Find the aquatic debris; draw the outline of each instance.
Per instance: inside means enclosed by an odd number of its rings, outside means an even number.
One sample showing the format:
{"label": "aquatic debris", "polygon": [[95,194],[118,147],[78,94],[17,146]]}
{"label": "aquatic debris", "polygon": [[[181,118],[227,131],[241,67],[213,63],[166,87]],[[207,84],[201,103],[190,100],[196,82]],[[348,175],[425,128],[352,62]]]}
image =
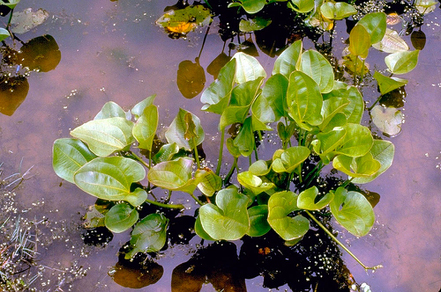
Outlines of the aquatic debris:
{"label": "aquatic debris", "polygon": [[373,123],[385,134],[391,137],[398,135],[401,131],[401,127],[404,122],[404,116],[401,111],[395,108],[391,107],[384,108],[384,107],[377,105],[372,109],[371,114]]}
{"label": "aquatic debris", "polygon": [[40,8],[36,11],[32,11],[32,8],[28,8],[21,12],[14,12],[11,21],[12,26],[11,31],[14,33],[20,34],[25,33],[38,26],[45,22],[49,16],[49,13],[45,10]]}

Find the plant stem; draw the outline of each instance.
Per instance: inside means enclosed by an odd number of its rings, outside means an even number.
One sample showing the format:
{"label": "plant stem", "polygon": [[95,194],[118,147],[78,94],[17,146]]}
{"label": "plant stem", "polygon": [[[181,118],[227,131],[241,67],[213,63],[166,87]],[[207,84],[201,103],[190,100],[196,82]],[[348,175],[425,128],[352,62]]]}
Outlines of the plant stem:
{"label": "plant stem", "polygon": [[150,165],[146,163],[146,162],[133,152],[131,151],[129,151],[130,155],[145,166],[146,168],[150,169]]}
{"label": "plant stem", "polygon": [[222,161],[223,147],[225,135],[225,128],[223,128],[221,132],[221,142],[219,151],[219,155],[218,162],[216,170],[216,175],[219,175],[221,167]]}
{"label": "plant stem", "polygon": [[230,170],[226,176],[223,181],[225,185],[230,179],[234,171],[234,170],[237,166],[238,157],[234,157],[234,161],[232,167],[231,166]]}
{"label": "plant stem", "polygon": [[190,196],[201,206],[205,204],[201,201],[195,196],[191,193],[190,192]]}
{"label": "plant stem", "polygon": [[194,138],[193,136],[192,140],[194,147],[194,154],[196,161],[198,170],[199,168],[200,170],[200,164],[198,152],[197,148],[197,144],[196,146],[195,143]]}
{"label": "plant stem", "polygon": [[155,201],[154,201],[147,199],[144,201],[147,202],[153,205],[154,205],[165,208],[174,209],[184,209],[185,207],[183,205],[179,204],[166,204]]}
{"label": "plant stem", "polygon": [[326,227],[307,210],[304,211],[319,225],[320,229],[321,228],[330,236],[332,240],[333,240],[339,245],[351,256],[367,271],[368,270],[375,270],[383,267],[382,265],[378,265],[373,267],[369,267],[363,264],[352,252],[335,237]]}

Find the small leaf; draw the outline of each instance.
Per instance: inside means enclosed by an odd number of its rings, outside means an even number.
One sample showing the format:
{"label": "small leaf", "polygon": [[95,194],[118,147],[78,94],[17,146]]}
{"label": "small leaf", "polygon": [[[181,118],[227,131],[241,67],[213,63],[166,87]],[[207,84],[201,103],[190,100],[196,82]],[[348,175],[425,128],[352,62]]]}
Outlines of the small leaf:
{"label": "small leaf", "polygon": [[371,46],[371,37],[370,35],[364,26],[360,25],[356,25],[351,31],[350,33],[349,40],[349,50],[352,55],[357,56],[358,56],[364,59],[367,58],[370,46]]}
{"label": "small leaf", "polygon": [[115,117],[111,118],[94,120],[88,122],[78,127],[71,131],[72,136],[81,140],[87,144],[90,150],[98,156],[107,156],[116,151],[121,151],[135,141],[134,140],[132,133],[133,122],[127,120],[127,119],[119,117]]}
{"label": "small leaf", "polygon": [[163,215],[158,213],[154,213],[147,216],[137,223],[134,228],[131,234],[130,244],[133,249],[125,255],[125,259],[129,259],[136,255],[136,253],[141,252],[141,253],[156,252],[162,249],[166,241],[166,231],[169,220]]}
{"label": "small leaf", "polygon": [[139,219],[139,215],[137,211],[132,207],[128,204],[124,203],[114,205],[106,214],[105,217],[105,224],[107,228],[111,231],[116,233],[120,233],[132,227]]}
{"label": "small leaf", "polygon": [[334,198],[334,194],[332,192],[328,193],[319,200],[317,202],[316,200],[319,194],[318,188],[314,186],[300,193],[297,200],[297,204],[298,208],[309,210],[318,210],[322,209],[328,205],[333,199]]}
{"label": "small leaf", "polygon": [[391,54],[385,57],[385,62],[389,70],[394,74],[404,74],[409,72],[413,70],[416,66],[418,62],[419,50],[411,51],[399,52]]}
{"label": "small leaf", "polygon": [[250,14],[254,14],[262,10],[266,3],[266,0],[237,0],[240,2],[233,2],[228,5],[229,8],[233,7],[240,6],[248,13]]}
{"label": "small leaf", "polygon": [[157,163],[172,160],[175,154],[177,154],[179,151],[179,146],[175,143],[171,143],[173,144],[167,144],[163,145],[160,149],[155,155],[152,159],[155,163]]}
{"label": "small leaf", "polygon": [[94,118],[94,120],[110,118],[115,117],[120,117],[125,118],[126,114],[122,108],[117,104],[115,102],[110,101],[106,103],[105,103],[101,110],[100,111]]}
{"label": "small leaf", "polygon": [[9,31],[4,28],[0,28],[0,41],[2,41],[7,38],[11,36],[10,35]]}
{"label": "small leaf", "polygon": [[395,77],[388,77],[383,75],[377,71],[376,70],[373,76],[377,81],[379,88],[381,94],[384,95],[407,84],[408,82],[407,80]]}
{"label": "small leaf", "polygon": [[263,29],[271,24],[272,20],[270,19],[266,19],[259,17],[255,17],[247,20],[243,19],[242,18],[239,24],[239,30],[242,32],[249,32],[258,31]]}
{"label": "small leaf", "polygon": [[351,157],[344,155],[337,155],[333,160],[333,166],[334,168],[343,172],[351,177],[368,177],[372,176],[379,170],[381,166],[379,162],[373,158],[371,153],[368,153],[363,156],[359,157]]}
{"label": "small leaf", "polygon": [[203,178],[199,183],[197,186],[202,193],[207,196],[212,196],[215,192],[220,190],[222,186],[222,179],[211,170],[209,169],[203,169],[206,173]]}
{"label": "small leaf", "polygon": [[289,241],[300,238],[305,235],[309,228],[309,221],[301,215],[299,215],[292,217],[288,216],[294,211],[299,210],[297,206],[297,201],[298,195],[290,191],[284,191],[273,194],[268,201],[268,223],[277,234],[284,240]]}
{"label": "small leaf", "polygon": [[[186,187],[191,186],[191,176],[192,170],[193,160],[186,158],[180,158],[173,161],[167,161],[159,163],[150,169],[147,176],[150,183],[162,188],[169,190],[178,190],[187,191]],[[193,190],[197,187],[194,185]]]}
{"label": "small leaf", "polygon": [[420,50],[424,49],[426,42],[426,37],[425,33],[421,30],[416,30],[418,31],[413,31],[411,35],[411,41],[413,46],[416,50]]}
{"label": "small leaf", "polygon": [[144,110],[144,109],[153,104],[154,98],[155,100],[156,95],[151,95],[135,105],[132,109],[131,112],[136,118],[137,119],[143,114]]}
{"label": "small leaf", "polygon": [[[201,125],[200,120],[197,116],[181,108],[180,108],[178,113],[174,120],[165,133],[166,138],[169,144],[174,143],[178,144],[178,146],[187,150],[192,150],[198,145],[202,143],[205,137],[205,134],[203,130]],[[185,137],[189,130],[193,130],[193,135],[192,139],[187,139]],[[189,118],[187,114],[191,115],[192,124],[188,124]],[[188,127],[194,127],[191,129]]]}
{"label": "small leaf", "polygon": [[259,176],[253,174],[249,171],[244,171],[246,172],[242,172],[237,175],[238,182],[247,189],[251,191],[254,195],[257,195],[263,192],[265,192],[276,187],[273,183],[264,182]]}
{"label": "small leaf", "polygon": [[384,108],[383,106],[376,105],[371,111],[372,120],[376,127],[386,135],[392,137],[398,135],[401,131],[401,127],[404,122],[404,116],[401,111],[395,108],[391,107]]}
{"label": "small leaf", "polygon": [[97,156],[91,152],[84,143],[76,139],[65,138],[63,139],[57,139],[54,143],[52,152],[53,154],[53,167],[55,172],[59,177],[68,181],[74,184],[74,176],[75,172],[79,169],[85,164],[95,158]]}
{"label": "small leaf", "polygon": [[259,176],[263,176],[269,173],[270,171],[270,169],[267,162],[263,160],[256,160],[251,166],[250,164],[249,171],[253,174]]}
{"label": "small leaf", "polygon": [[314,9],[315,2],[312,0],[294,0],[288,2],[288,7],[300,13],[307,13]]}
{"label": "small leaf", "polygon": [[353,191],[348,191],[342,187],[340,187],[336,190],[334,199],[330,204],[330,208],[332,213],[338,222],[351,233],[357,236],[364,236],[369,232],[373,225],[375,220],[375,216],[371,205],[367,199],[360,193]]}
{"label": "small leaf", "polygon": [[150,105],[144,109],[143,113],[138,119],[132,129],[132,133],[134,137],[139,143],[139,148],[144,149],[151,151],[152,149],[153,142],[159,121],[159,116],[157,107],[154,105]]}
{"label": "small leaf", "polygon": [[239,84],[244,83],[248,81],[253,81],[257,79],[266,77],[266,72],[262,66],[256,58],[241,52],[237,52],[233,57],[237,62],[236,67],[235,81]]}
{"label": "small leaf", "polygon": [[280,173],[281,172],[286,172],[291,173],[295,171],[298,167],[303,162],[308,158],[310,154],[310,150],[306,147],[302,146],[294,146],[282,151],[277,154],[273,157],[272,169],[276,172]]}
{"label": "small leaf", "polygon": [[10,8],[10,9],[14,9],[16,5],[21,1],[19,0],[8,0],[5,2],[4,0],[0,0],[0,5],[4,5]]}
{"label": "small leaf", "polygon": [[181,93],[185,98],[189,99],[193,98],[199,94],[204,88],[206,80],[205,76],[205,72],[199,63],[198,57],[195,63],[189,60],[185,60],[180,63],[178,68],[177,75],[177,84],[178,88]]}
{"label": "small leaf", "polygon": [[250,229],[247,234],[252,237],[259,237],[264,235],[271,230],[271,226],[269,224],[267,220],[268,214],[268,206],[266,205],[258,205],[250,208],[248,210],[250,221]]}

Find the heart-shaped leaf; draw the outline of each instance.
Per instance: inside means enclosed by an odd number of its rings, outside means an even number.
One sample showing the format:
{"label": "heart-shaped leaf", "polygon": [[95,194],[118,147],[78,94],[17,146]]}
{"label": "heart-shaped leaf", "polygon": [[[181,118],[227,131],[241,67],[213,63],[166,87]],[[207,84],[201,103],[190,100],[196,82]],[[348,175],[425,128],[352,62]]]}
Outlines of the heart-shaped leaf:
{"label": "heart-shaped leaf", "polygon": [[268,214],[268,206],[266,205],[258,205],[250,208],[248,210],[250,221],[250,229],[247,234],[252,237],[259,237],[264,235],[271,230],[271,226],[269,224],[267,220]]}
{"label": "heart-shaped leaf", "polygon": [[362,156],[369,152],[372,146],[373,142],[373,138],[369,128],[358,124],[349,123],[343,127],[347,131],[343,141],[340,145],[335,151],[336,153],[341,154],[352,157],[357,157]]}
{"label": "heart-shaped leaf", "polygon": [[319,192],[316,186],[314,186],[300,193],[297,200],[297,204],[298,208],[309,210],[319,210],[325,207],[333,200],[334,196],[333,192],[328,193],[317,201],[317,198],[319,194]]}
{"label": "heart-shaped leaf", "polygon": [[293,0],[288,2],[288,7],[300,13],[307,13],[314,9],[315,2],[310,0]]}
{"label": "heart-shaped leaf", "polygon": [[257,79],[266,77],[266,73],[264,69],[257,59],[254,57],[241,52],[237,52],[233,57],[236,61],[236,66],[235,79],[236,83],[240,84],[249,81],[253,81]]}
{"label": "heart-shaped leaf", "polygon": [[144,202],[147,197],[147,193],[143,189],[138,189],[133,192],[130,190],[132,183],[140,181],[144,179],[146,174],[144,169],[141,164],[131,159],[122,157],[98,157],[83,165],[74,175],[74,181],[77,186],[84,191],[94,196],[104,200],[117,201],[124,200],[135,206],[137,206]]}
{"label": "heart-shaped leaf", "polygon": [[298,215],[293,217],[289,216],[293,211],[300,210],[297,206],[297,201],[298,195],[290,191],[284,191],[273,194],[268,201],[268,222],[274,231],[281,236],[284,240],[289,241],[300,238],[309,230],[309,221],[301,215]]}
{"label": "heart-shaped leaf", "polygon": [[273,157],[273,162],[271,166],[274,171],[279,173],[282,172],[286,172],[291,173],[295,171],[298,166],[308,158],[310,154],[310,150],[306,147],[302,146],[294,146],[282,151],[276,152]]}
{"label": "heart-shaped leaf", "polygon": [[131,112],[135,117],[137,119],[143,114],[144,110],[144,109],[153,104],[154,98],[155,100],[156,95],[151,95],[143,100],[137,104],[132,108]]}
{"label": "heart-shaped leaf", "polygon": [[380,168],[380,162],[379,162],[373,158],[371,153],[368,153],[363,156],[355,158],[343,155],[337,155],[333,160],[333,166],[334,168],[343,172],[351,177],[369,177],[375,174]]}
{"label": "heart-shaped leaf", "polygon": [[130,228],[138,221],[139,215],[137,211],[132,207],[128,204],[124,203],[120,203],[113,206],[105,215],[105,219],[104,219],[106,227],[113,232],[117,233],[121,233]]}
{"label": "heart-shaped leaf", "polygon": [[134,142],[134,139],[132,133],[133,122],[121,117],[113,117],[111,118],[99,119],[90,121],[76,128],[70,132],[72,136],[81,140],[87,144],[90,150],[98,156],[106,157],[116,151],[121,151]]}
{"label": "heart-shaped leaf", "polygon": [[301,40],[298,40],[291,45],[281,53],[279,57],[276,60],[274,64],[274,68],[272,72],[273,75],[278,74],[282,74],[287,80],[292,72],[296,70],[296,67],[300,65],[301,56],[303,47],[303,44]]}
{"label": "heart-shaped leaf", "polygon": [[150,105],[144,109],[143,113],[139,117],[132,130],[132,134],[139,144],[139,148],[144,149],[151,151],[159,120],[159,116],[157,108],[155,105]]}
{"label": "heart-shaped leaf", "polygon": [[222,179],[212,171],[213,170],[207,168],[207,169],[202,170],[204,171],[203,177],[197,186],[202,193],[207,196],[211,196],[217,191],[221,189],[222,185]]}
{"label": "heart-shaped leaf", "polygon": [[237,178],[239,183],[246,188],[252,191],[254,195],[256,195],[274,188],[275,186],[273,183],[269,182],[265,182],[258,176],[253,174],[249,171],[245,171],[238,174]]}
{"label": "heart-shaped leaf", "polygon": [[191,176],[192,170],[193,160],[186,158],[180,158],[173,161],[167,161],[159,163],[150,169],[147,176],[150,183],[162,188],[169,190],[179,190],[192,193],[196,187],[195,182],[191,180]]}
{"label": "heart-shaped leaf", "polygon": [[418,62],[419,50],[414,50],[416,51],[411,51],[397,52],[389,55],[385,58],[385,62],[389,70],[394,74],[404,74],[409,72],[413,70],[416,66]]}
{"label": "heart-shaped leaf", "polygon": [[385,76],[377,71],[376,70],[373,76],[377,81],[380,91],[381,94],[383,95],[401,87],[407,84],[408,82],[407,80],[395,77],[391,77]]}
{"label": "heart-shaped leaf", "polygon": [[356,25],[351,31],[349,38],[349,50],[352,55],[357,56],[358,56],[364,59],[367,58],[370,46],[371,46],[371,37],[365,27],[361,25]]}
{"label": "heart-shaped leaf", "polygon": [[235,240],[239,239],[247,233],[250,227],[250,220],[247,210],[247,206],[249,201],[248,197],[237,192],[237,188],[227,188],[227,189],[220,190],[216,196],[216,205],[211,203],[203,205],[199,210],[200,223],[207,234],[212,238],[216,240]]}
{"label": "heart-shaped leaf", "polygon": [[331,65],[327,59],[323,55],[318,52],[314,50],[308,50],[302,54],[300,65],[300,70],[305,73],[313,79],[319,86],[321,93],[328,93],[333,89],[334,85],[334,71]]}
{"label": "heart-shaped leaf", "polygon": [[375,219],[375,215],[371,205],[369,202],[361,193],[353,191],[348,191],[342,187],[340,187],[336,190],[334,199],[330,204],[330,208],[332,213],[338,222],[351,233],[357,236],[363,236],[367,234],[373,226]]}
{"label": "heart-shaped leaf", "polygon": [[94,118],[94,120],[116,117],[126,118],[126,114],[124,110],[117,104],[114,102],[110,101],[105,104],[104,105],[100,111]]}
{"label": "heart-shaped leaf", "polygon": [[[205,134],[201,125],[200,120],[197,116],[181,108],[172,123],[167,130],[165,134],[168,143],[176,143],[179,147],[184,148],[188,150],[192,150],[198,145],[202,143],[205,137]],[[190,129],[191,126],[194,134],[189,140],[187,135]],[[192,124],[188,123],[188,117],[188,113],[191,117]]]}
{"label": "heart-shaped leaf", "polygon": [[53,154],[53,167],[55,172],[59,177],[68,181],[74,184],[74,176],[75,172],[88,162],[97,157],[97,156],[90,151],[84,143],[76,139],[65,138],[63,139],[57,139],[54,143],[52,152]]}

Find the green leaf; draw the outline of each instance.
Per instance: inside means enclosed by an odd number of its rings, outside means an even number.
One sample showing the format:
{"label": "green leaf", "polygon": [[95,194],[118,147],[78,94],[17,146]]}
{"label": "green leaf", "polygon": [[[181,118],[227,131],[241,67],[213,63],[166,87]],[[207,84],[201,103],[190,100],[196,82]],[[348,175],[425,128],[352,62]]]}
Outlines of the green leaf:
{"label": "green leaf", "polygon": [[117,104],[114,102],[110,101],[105,104],[104,105],[100,111],[94,118],[94,120],[116,117],[126,118],[126,114],[124,110]]}
{"label": "green leaf", "polygon": [[395,77],[391,77],[385,76],[377,71],[376,70],[373,76],[377,81],[379,88],[381,94],[383,95],[401,87],[407,84],[408,80],[403,79]]}
{"label": "green leaf", "polygon": [[266,77],[266,73],[264,69],[257,59],[254,57],[241,52],[237,52],[233,57],[237,62],[236,67],[235,82],[239,84],[244,83],[248,81],[253,81],[257,79]]}
{"label": "green leaf", "polygon": [[288,7],[300,13],[307,13],[314,9],[315,1],[313,0],[293,0],[288,2]]}
{"label": "green leaf", "polygon": [[84,191],[94,196],[104,200],[117,201],[124,200],[135,206],[140,205],[147,197],[146,191],[139,189],[132,193],[130,189],[132,183],[140,181],[144,179],[146,174],[144,169],[141,164],[131,159],[122,157],[97,157],[84,165],[74,174],[74,181],[77,186]]}
{"label": "green leaf", "polygon": [[172,160],[173,156],[179,152],[179,146],[175,143],[171,143],[173,144],[167,144],[163,145],[157,153],[153,156],[152,160],[156,163]]}
{"label": "green leaf", "polygon": [[[166,138],[169,144],[176,143],[179,147],[184,148],[187,150],[192,150],[198,145],[202,143],[205,137],[205,134],[203,130],[201,125],[200,120],[197,116],[181,108],[180,108],[178,113],[174,120],[165,133]],[[193,128],[194,136],[192,139],[186,139],[186,135],[188,132],[190,124],[188,122],[188,115],[186,122],[186,117],[187,113],[191,115],[191,119],[193,122],[194,130]]]}
{"label": "green leaf", "polygon": [[258,160],[254,162],[254,163],[250,165],[249,170],[252,174],[259,176],[263,176],[269,173],[270,171],[270,169],[267,162],[263,160]]}
{"label": "green leaf", "polygon": [[357,56],[358,56],[364,59],[367,58],[370,46],[371,46],[371,37],[370,35],[364,26],[360,25],[356,25],[351,31],[350,33],[349,40],[349,50],[352,55]]}
{"label": "green leaf", "polygon": [[227,189],[220,190],[216,196],[216,205],[211,203],[203,205],[199,210],[200,221],[204,231],[212,238],[216,240],[237,240],[244,236],[248,231],[250,227],[250,220],[247,210],[247,206],[249,201],[248,197],[237,192],[237,188],[227,188]]}
{"label": "green leaf", "polygon": [[371,205],[367,199],[360,193],[353,191],[348,191],[342,187],[340,187],[336,190],[334,199],[330,204],[330,208],[332,213],[338,222],[351,233],[357,236],[364,236],[369,232],[373,225],[375,220],[375,216]]}
{"label": "green leaf", "polygon": [[258,31],[263,29],[271,24],[272,20],[270,19],[266,19],[259,17],[255,17],[247,20],[241,18],[239,25],[239,30],[242,32],[249,32]]}
{"label": "green leaf", "polygon": [[157,107],[154,105],[150,105],[144,109],[143,113],[138,119],[134,126],[133,125],[132,133],[134,137],[139,143],[139,148],[144,149],[151,151],[157,128],[159,121],[159,116]]}
{"label": "green leaf", "polygon": [[411,51],[399,52],[391,54],[385,57],[385,62],[389,70],[394,74],[403,74],[407,73],[411,71],[416,67],[420,50],[414,50],[416,51]]}
{"label": "green leaf", "polygon": [[222,113],[229,102],[235,78],[236,66],[236,59],[231,59],[220,71],[217,80],[209,85],[209,87],[203,92],[201,98],[201,102],[205,105],[201,108],[203,110],[215,113],[220,114]]}
{"label": "green leaf", "polygon": [[348,17],[357,13],[357,10],[350,4],[343,2],[335,2],[337,3],[329,2],[324,2],[320,7],[320,11],[323,16],[327,19],[334,20],[340,20]]}
{"label": "green leaf", "polygon": [[267,220],[268,214],[268,206],[266,205],[258,205],[250,208],[248,210],[250,221],[250,228],[247,234],[252,237],[259,237],[264,235],[271,230],[271,226],[269,224]]}
{"label": "green leaf", "polygon": [[330,131],[325,133],[321,133],[317,134],[317,140],[313,144],[315,152],[321,156],[325,156],[337,149],[345,140],[346,134],[346,130],[341,127],[336,127]]}
{"label": "green leaf", "polygon": [[277,234],[284,240],[289,241],[300,238],[305,235],[309,228],[309,221],[301,215],[299,215],[292,217],[288,216],[294,211],[299,210],[297,206],[297,201],[298,195],[290,191],[284,191],[273,194],[268,201],[268,223]]}
{"label": "green leaf", "polygon": [[295,71],[290,75],[288,89],[286,98],[289,112],[289,115],[294,119],[298,126],[310,132],[311,128],[309,125],[316,126],[321,124],[323,120],[321,113],[321,110],[323,102],[322,96],[319,88],[316,82],[310,77],[303,72]]}
{"label": "green leaf", "polygon": [[237,0],[240,2],[233,2],[228,5],[229,8],[234,7],[240,6],[241,7],[248,13],[250,14],[254,14],[262,10],[266,3],[266,0]]}
{"label": "green leaf", "polygon": [[133,226],[139,219],[139,215],[137,211],[132,207],[128,204],[124,203],[120,203],[113,206],[105,215],[105,219],[104,219],[106,227],[111,231],[116,233],[120,233],[125,231]]}
{"label": "green leaf", "polygon": [[352,86],[351,85],[348,89],[348,93],[345,97],[349,100],[350,104],[345,107],[344,112],[346,116],[347,120],[348,123],[352,123],[359,124],[361,121],[363,115],[364,109],[364,102],[362,94],[359,91],[356,87]]}
{"label": "green leaf", "polygon": [[116,151],[120,151],[131,145],[134,141],[132,133],[133,122],[126,120],[128,119],[118,117],[109,118],[90,121],[76,128],[70,132],[72,136],[81,140],[87,144],[90,150],[98,156],[106,157]]}
{"label": "green leaf", "polygon": [[[324,131],[333,118],[338,114],[343,114],[345,107],[349,105],[350,103],[344,96],[336,95],[337,96],[332,96],[323,101],[323,104],[321,112],[323,117],[324,117],[323,122],[319,125],[320,130]],[[343,90],[338,90],[341,91]]]}
{"label": "green leaf", "polygon": [[300,65],[300,71],[301,71],[311,77],[319,86],[321,93],[326,93],[330,92],[333,88],[334,84],[334,72],[332,67],[328,60],[324,56],[318,52],[314,50],[308,50],[302,54]]}
{"label": "green leaf", "polygon": [[155,100],[156,95],[151,95],[135,105],[132,109],[131,112],[136,118],[137,119],[141,116],[142,116],[145,109],[146,108],[153,104],[154,98]]}
{"label": "green leaf", "polygon": [[372,146],[373,142],[373,138],[369,128],[358,124],[353,124],[349,123],[343,127],[346,131],[346,134],[343,143],[334,151],[339,154],[343,154],[352,157],[357,157],[362,156],[369,152]]}
{"label": "green leaf", "polygon": [[10,8],[10,9],[14,9],[16,6],[20,1],[21,0],[9,0],[6,2],[2,0],[0,0],[0,5],[4,5]]}
{"label": "green leaf", "polygon": [[59,177],[68,181],[74,184],[74,173],[79,169],[85,164],[95,158],[97,156],[91,152],[84,143],[76,139],[64,138],[62,139],[57,139],[54,143],[52,152],[53,162],[53,168],[55,172]]}
{"label": "green leaf", "polygon": [[222,187],[222,179],[211,170],[209,169],[204,169],[205,173],[203,177],[197,186],[202,193],[207,196],[212,196],[215,192],[220,190]]}
{"label": "green leaf", "polygon": [[195,228],[195,233],[200,237],[205,240],[213,241],[217,241],[211,237],[203,228],[201,222],[200,216],[199,215],[196,219],[195,225],[194,230]]}
{"label": "green leaf", "polygon": [[306,147],[302,146],[294,146],[282,151],[274,153],[273,162],[271,166],[274,171],[278,173],[283,172],[293,173],[300,165],[303,162],[308,158],[310,154],[310,150]]}
{"label": "green leaf", "polygon": [[401,131],[402,124],[404,123],[404,117],[403,113],[399,110],[395,108],[391,107],[384,107],[376,104],[370,113],[372,118],[372,122],[374,123],[376,127],[386,135],[392,137],[398,135]]}
{"label": "green leaf", "polygon": [[10,35],[9,31],[4,28],[0,28],[0,41],[2,41],[7,38],[11,36]]}
{"label": "green leaf", "polygon": [[169,190],[179,190],[187,192],[192,193],[196,187],[196,184],[191,179],[193,160],[186,158],[180,158],[173,161],[167,161],[159,163],[150,169],[147,175],[149,182],[159,187]]}
{"label": "green leaf", "polygon": [[300,63],[303,45],[301,40],[298,40],[291,45],[281,53],[279,57],[276,60],[274,64],[274,68],[272,72],[273,75],[278,74],[282,74],[287,80],[292,72],[296,70],[296,68]]}
{"label": "green leaf", "polygon": [[387,53],[392,53],[404,51],[408,51],[410,49],[409,48],[406,42],[401,38],[397,32],[388,28],[387,28],[384,36],[381,41],[375,44],[373,44],[373,47],[378,50],[383,51]]}
{"label": "green leaf", "polygon": [[353,178],[352,181],[353,183],[362,184],[367,183],[373,180],[380,175],[386,171],[392,164],[394,156],[394,146],[392,142],[383,140],[375,140],[370,152],[373,158],[378,161],[381,165],[379,169],[375,174],[368,177],[363,177]]}
{"label": "green leaf", "polygon": [[136,224],[131,234],[130,245],[132,248],[125,256],[126,259],[129,259],[136,255],[136,253],[141,252],[141,253],[156,252],[162,249],[166,241],[166,232],[168,223],[168,219],[164,215],[156,213],[148,215]]}
{"label": "green leaf", "polygon": [[319,197],[319,191],[316,186],[314,186],[302,192],[298,195],[297,204],[298,208],[302,209],[311,210],[319,210],[325,207],[332,201],[334,197],[334,193],[330,192],[331,193],[328,193],[317,201],[316,202],[318,195]]}
{"label": "green leaf", "polygon": [[357,25],[361,25],[366,29],[369,34],[371,38],[371,44],[375,44],[381,41],[385,35],[387,23],[386,22],[386,14],[383,12],[376,12],[374,13],[370,13],[364,16],[357,24]]}
{"label": "green leaf", "polygon": [[248,117],[244,122],[237,136],[236,136],[233,141],[235,147],[236,146],[239,150],[241,154],[241,155],[246,157],[250,155],[253,151],[255,149],[255,145],[254,134],[252,130],[251,123],[251,117]]}
{"label": "green leaf", "polygon": [[336,169],[341,171],[351,177],[369,177],[375,174],[380,168],[380,162],[374,159],[371,153],[368,153],[363,156],[359,157],[351,157],[344,155],[337,155],[333,160],[333,167]]}
{"label": "green leaf", "polygon": [[246,172],[242,172],[237,175],[237,179],[240,184],[251,191],[254,195],[257,195],[263,192],[265,192],[276,187],[275,186],[274,184],[270,182],[265,182],[258,176],[253,174],[249,171],[244,171]]}

